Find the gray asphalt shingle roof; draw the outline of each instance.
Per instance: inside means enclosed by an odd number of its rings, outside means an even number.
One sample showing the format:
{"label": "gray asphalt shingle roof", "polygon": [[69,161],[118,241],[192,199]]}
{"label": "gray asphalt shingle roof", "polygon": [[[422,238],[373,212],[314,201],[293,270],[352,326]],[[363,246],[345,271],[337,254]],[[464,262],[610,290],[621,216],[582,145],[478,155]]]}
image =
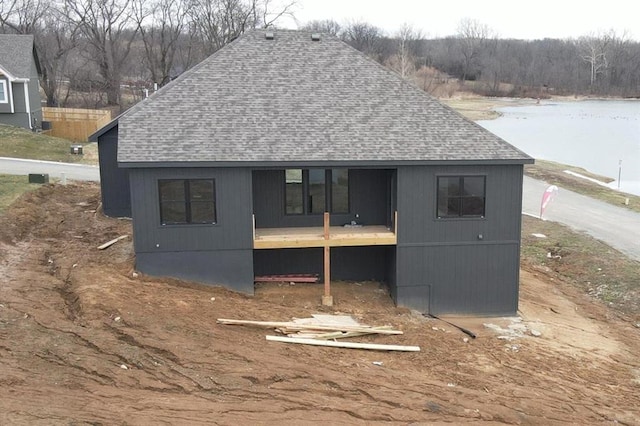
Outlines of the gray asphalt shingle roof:
{"label": "gray asphalt shingle roof", "polygon": [[31,67],[33,55],[34,41],[33,35],[22,35],[0,34],[0,67],[10,73],[13,78],[30,78],[31,74]]}
{"label": "gray asphalt shingle roof", "polygon": [[243,35],[119,118],[118,162],[295,162],[330,161],[334,162],[480,160],[529,161],[529,157],[506,142],[445,106],[419,89],[334,37],[322,34],[320,41],[312,41],[310,32],[275,30],[274,40],[265,39],[266,30],[254,30]]}

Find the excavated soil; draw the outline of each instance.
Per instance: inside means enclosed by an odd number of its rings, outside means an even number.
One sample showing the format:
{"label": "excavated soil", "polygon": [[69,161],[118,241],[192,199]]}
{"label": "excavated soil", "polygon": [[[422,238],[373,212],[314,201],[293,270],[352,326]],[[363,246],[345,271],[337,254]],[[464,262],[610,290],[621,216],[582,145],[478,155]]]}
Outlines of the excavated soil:
{"label": "excavated soil", "polygon": [[[136,274],[131,238],[125,239],[100,252],[96,246],[131,231],[130,221],[103,217],[99,208],[99,186],[88,184],[48,185],[19,199],[0,220],[0,424],[369,424],[383,422],[402,424],[478,423],[483,424],[640,424],[640,329],[569,285],[532,268],[522,270],[519,318],[447,318],[477,333],[475,340],[443,322],[394,306],[385,287],[375,283],[333,283],[334,308],[320,306],[321,285],[277,283],[259,286],[253,298],[216,287]],[[365,337],[357,341],[420,346],[422,352],[384,352],[295,345],[264,340],[273,330],[216,324],[216,318],[284,321],[321,312],[348,314],[369,325],[390,325],[404,331],[404,335]]]}

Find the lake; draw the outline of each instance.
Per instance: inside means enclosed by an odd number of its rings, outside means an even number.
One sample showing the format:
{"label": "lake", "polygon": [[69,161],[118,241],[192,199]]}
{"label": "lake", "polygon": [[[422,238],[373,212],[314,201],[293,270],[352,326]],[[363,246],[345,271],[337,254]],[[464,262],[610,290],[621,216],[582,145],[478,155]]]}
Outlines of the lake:
{"label": "lake", "polygon": [[[542,101],[538,104],[498,108],[503,117],[493,120],[480,120],[479,124],[535,158],[549,160],[581,167],[597,174],[616,179],[610,186],[629,193],[640,195],[640,100],[589,100],[587,101]],[[617,182],[620,164],[621,159],[621,180]]]}

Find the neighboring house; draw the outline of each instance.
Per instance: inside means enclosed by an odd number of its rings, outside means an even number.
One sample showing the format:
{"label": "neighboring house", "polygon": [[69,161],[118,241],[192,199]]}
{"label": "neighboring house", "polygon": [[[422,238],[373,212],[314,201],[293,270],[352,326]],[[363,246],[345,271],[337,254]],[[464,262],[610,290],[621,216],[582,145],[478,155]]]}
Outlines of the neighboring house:
{"label": "neighboring house", "polygon": [[[518,302],[523,165],[534,160],[503,140],[465,118],[333,36],[285,30],[255,30],[240,37],[91,136],[99,143],[103,205],[106,215],[132,215],[137,270],[153,275],[164,275],[218,284],[247,293],[254,292],[254,275],[306,273],[323,275],[324,246],[330,246],[331,280],[376,280],[386,283],[396,304],[435,314],[450,313],[490,315],[516,314]],[[323,238],[323,214],[330,211],[330,240]]]}
{"label": "neighboring house", "polygon": [[0,124],[6,124],[34,130],[41,127],[42,121],[42,112],[39,88],[40,67],[32,35],[20,35],[0,34]]}

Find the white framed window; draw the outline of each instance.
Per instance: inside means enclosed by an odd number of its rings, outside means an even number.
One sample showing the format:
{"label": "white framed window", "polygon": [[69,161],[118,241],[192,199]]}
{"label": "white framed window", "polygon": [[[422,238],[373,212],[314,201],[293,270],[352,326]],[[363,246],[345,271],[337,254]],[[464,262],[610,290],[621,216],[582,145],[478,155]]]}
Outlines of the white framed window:
{"label": "white framed window", "polygon": [[7,103],[9,102],[8,93],[7,81],[5,80],[1,80],[0,78],[0,103]]}

